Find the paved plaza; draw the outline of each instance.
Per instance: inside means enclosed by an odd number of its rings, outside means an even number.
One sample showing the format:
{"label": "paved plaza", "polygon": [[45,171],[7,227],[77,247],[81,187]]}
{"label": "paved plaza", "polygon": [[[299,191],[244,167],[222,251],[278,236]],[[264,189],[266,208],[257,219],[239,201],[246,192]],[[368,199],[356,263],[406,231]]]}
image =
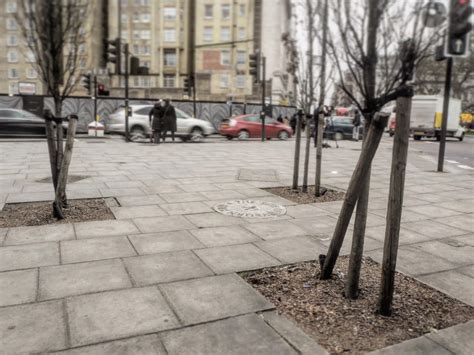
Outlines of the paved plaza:
{"label": "paved plaza", "polygon": [[[67,186],[70,199],[106,197],[116,220],[0,229],[0,354],[52,352],[58,351],[65,354],[326,354],[324,350],[287,319],[277,314],[273,305],[238,276],[238,272],[315,259],[327,250],[342,202],[300,205],[273,195],[259,188],[290,185],[293,171],[294,141],[242,142],[215,140],[200,143],[126,144],[120,139],[80,139],[76,141],[70,174],[87,177]],[[445,173],[436,173],[433,159],[410,149],[397,269],[474,307],[474,217],[473,171],[447,165]],[[45,141],[0,142],[0,204],[52,200],[52,184],[37,182],[51,175]],[[365,254],[381,261],[387,207],[392,141],[384,137],[373,165]],[[422,353],[437,354],[468,354],[474,347],[472,321],[374,352],[378,354]],[[346,188],[360,152],[361,143],[345,141],[337,148],[324,149],[322,184],[341,189]],[[213,207],[224,202],[244,199],[271,202],[286,206],[286,215],[270,218],[232,217],[215,212]],[[348,254],[352,233],[349,229],[342,251]],[[312,149],[309,182],[314,180],[314,153]]]}

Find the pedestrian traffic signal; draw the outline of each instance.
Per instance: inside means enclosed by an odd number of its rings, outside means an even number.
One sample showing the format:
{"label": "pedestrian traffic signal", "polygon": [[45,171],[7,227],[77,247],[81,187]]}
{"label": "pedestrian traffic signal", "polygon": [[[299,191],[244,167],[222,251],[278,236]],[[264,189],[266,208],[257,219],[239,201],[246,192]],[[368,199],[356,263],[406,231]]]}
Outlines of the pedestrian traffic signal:
{"label": "pedestrian traffic signal", "polygon": [[104,84],[99,84],[98,87],[98,96],[109,96],[110,94],[110,93],[106,88]]}
{"label": "pedestrian traffic signal", "polygon": [[191,96],[192,92],[192,88],[194,87],[194,76],[191,74],[184,78],[184,92],[189,96]]}
{"label": "pedestrian traffic signal", "polygon": [[83,74],[82,77],[82,85],[86,90],[88,94],[88,95],[92,96],[92,89],[91,91],[92,85],[91,87],[92,81],[92,76],[89,72],[89,74]]}
{"label": "pedestrian traffic signal", "polygon": [[448,35],[446,47],[446,56],[464,56],[468,54],[469,34],[472,28],[471,19],[472,11],[471,0],[450,0],[450,9],[448,29]]}
{"label": "pedestrian traffic signal", "polygon": [[115,65],[115,74],[120,75],[121,73],[121,42],[120,38],[115,38],[117,39],[108,41],[107,56],[107,62],[114,63]]}
{"label": "pedestrian traffic signal", "polygon": [[254,80],[256,83],[260,81],[260,69],[259,71],[260,65],[260,55],[261,54],[258,53],[254,54],[250,54],[249,57],[249,74],[253,76],[254,76]]}

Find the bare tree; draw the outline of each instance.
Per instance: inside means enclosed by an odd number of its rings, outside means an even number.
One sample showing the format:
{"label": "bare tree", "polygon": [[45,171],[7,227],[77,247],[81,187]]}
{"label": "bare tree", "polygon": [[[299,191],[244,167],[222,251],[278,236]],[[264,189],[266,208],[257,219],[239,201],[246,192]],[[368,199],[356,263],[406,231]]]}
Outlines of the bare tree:
{"label": "bare tree", "polygon": [[[437,33],[428,33],[425,27],[419,25],[420,12],[422,2],[418,1],[414,6],[410,1],[380,0],[336,0],[333,4],[332,10],[334,21],[329,39],[329,51],[339,73],[339,86],[361,112],[365,119],[365,132],[377,132],[384,120],[373,121],[374,115],[388,103],[400,96],[405,80],[404,75],[406,62],[401,62],[397,54],[398,46],[404,39],[412,38],[414,57],[412,62],[415,67],[429,55],[429,50],[438,37]],[[369,161],[359,161],[348,189],[327,255],[320,257],[322,265],[321,279],[326,279],[330,277],[344,239],[350,219],[357,203],[356,216],[346,291],[346,297],[357,298],[369,197],[370,179],[370,165],[379,143],[366,136],[360,159],[370,157]],[[361,183],[355,188],[353,183],[357,181]],[[378,140],[378,135],[374,134],[372,139]],[[350,80],[350,85],[345,85]]]}
{"label": "bare tree", "polygon": [[[62,197],[61,206],[55,206],[55,215],[59,218],[63,217],[61,208],[67,205],[65,190],[66,186],[66,181],[59,183],[59,176],[67,180],[67,174],[61,174],[63,155],[63,129],[62,122],[58,119],[62,113],[62,105],[65,99],[71,94],[78,82],[81,46],[85,44],[86,32],[83,26],[88,13],[88,1],[80,0],[19,0],[19,9],[16,19],[23,36],[30,55],[34,57],[32,65],[37,72],[43,84],[47,95],[53,96],[56,120],[56,134],[54,138],[52,128],[51,115],[47,115],[47,130],[48,134],[50,158],[53,182],[56,194]],[[56,144],[52,144],[53,139]]]}

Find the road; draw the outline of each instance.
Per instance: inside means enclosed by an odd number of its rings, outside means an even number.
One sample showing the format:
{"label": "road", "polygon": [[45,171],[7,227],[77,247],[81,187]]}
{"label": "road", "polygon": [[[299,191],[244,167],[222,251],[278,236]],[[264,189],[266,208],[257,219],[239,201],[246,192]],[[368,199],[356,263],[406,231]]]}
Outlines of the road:
{"label": "road", "polygon": [[[474,171],[474,137],[466,136],[463,142],[450,138],[448,139],[446,144],[445,165],[469,171]],[[420,152],[429,156],[437,160],[439,151],[439,144],[436,140],[426,139],[419,141],[415,141],[411,138],[409,144],[411,150]]]}

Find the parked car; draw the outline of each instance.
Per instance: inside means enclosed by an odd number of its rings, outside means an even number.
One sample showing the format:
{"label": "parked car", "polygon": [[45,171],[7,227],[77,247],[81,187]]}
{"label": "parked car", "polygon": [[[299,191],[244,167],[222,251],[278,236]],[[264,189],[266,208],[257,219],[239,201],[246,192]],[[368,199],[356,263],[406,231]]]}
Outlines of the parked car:
{"label": "parked car", "polygon": [[[225,136],[230,140],[237,137],[240,140],[246,140],[250,138],[261,138],[262,134],[262,123],[259,115],[250,114],[246,115],[236,116],[229,119],[224,119],[219,126],[219,134]],[[282,140],[286,140],[292,136],[292,132],[291,128],[269,117],[265,118],[265,134],[268,139],[275,138]]]}
{"label": "parked car", "polygon": [[[215,133],[215,128],[210,122],[194,118],[188,115],[175,107],[177,118],[177,131],[175,135],[185,141],[190,140],[197,141],[204,137]],[[146,137],[151,135],[151,129],[149,119],[149,114],[154,105],[130,105],[131,113],[129,117],[129,128],[130,136],[132,140],[142,137]],[[114,113],[110,114],[105,123],[105,128],[106,132],[125,134],[125,111],[124,107],[119,107]]]}
{"label": "parked car", "polygon": [[45,123],[44,119],[31,113],[30,112],[18,109],[0,108],[0,136],[45,136]]}
{"label": "parked car", "polygon": [[[328,139],[340,140],[347,139],[352,139],[354,126],[353,123],[353,117],[341,116],[332,116],[327,119],[326,125],[324,133]],[[362,139],[363,135],[363,126],[364,124],[362,120],[359,130],[359,139]]]}

